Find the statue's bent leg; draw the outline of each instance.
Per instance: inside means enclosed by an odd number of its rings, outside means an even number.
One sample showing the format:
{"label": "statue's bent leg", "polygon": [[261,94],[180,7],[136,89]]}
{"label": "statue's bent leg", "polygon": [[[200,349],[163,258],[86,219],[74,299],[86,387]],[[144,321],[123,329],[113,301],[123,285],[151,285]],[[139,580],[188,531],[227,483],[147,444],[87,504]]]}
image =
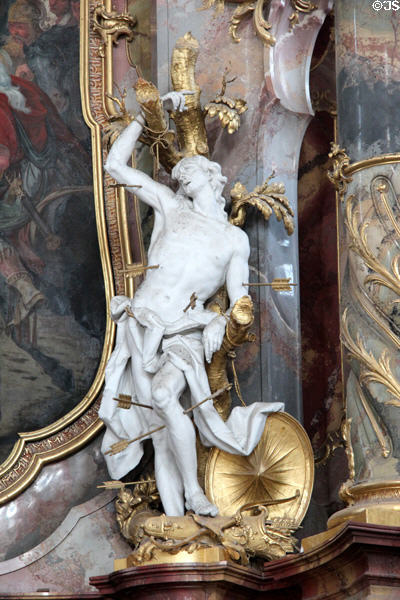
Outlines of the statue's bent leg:
{"label": "statue's bent leg", "polygon": [[182,477],[186,502],[186,507],[193,510],[199,514],[209,514],[214,515],[218,512],[215,506],[210,503],[205,496],[198,482],[197,475],[197,464],[195,431],[191,419],[184,413],[179,401],[180,396],[186,384],[183,372],[168,361],[154,377],[152,386],[153,406],[159,416],[167,426],[169,446],[173,454],[180,473]]}

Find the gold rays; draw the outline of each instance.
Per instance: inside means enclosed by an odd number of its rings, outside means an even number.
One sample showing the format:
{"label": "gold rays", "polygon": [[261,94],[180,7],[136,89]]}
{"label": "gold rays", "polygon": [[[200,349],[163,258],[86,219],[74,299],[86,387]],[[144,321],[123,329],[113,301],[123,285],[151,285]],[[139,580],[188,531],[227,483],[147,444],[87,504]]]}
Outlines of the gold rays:
{"label": "gold rays", "polygon": [[[274,413],[268,417],[260,442],[249,456],[232,455],[217,449],[211,452],[206,471],[206,489],[208,497],[218,506],[221,515],[232,514],[246,504],[254,504],[280,500],[282,502],[267,508],[271,517],[286,517],[294,519],[299,524],[307,508],[313,480],[313,463],[310,443],[302,427],[291,417],[285,413]],[[299,489],[299,496],[288,502],[284,500],[296,496]]]}

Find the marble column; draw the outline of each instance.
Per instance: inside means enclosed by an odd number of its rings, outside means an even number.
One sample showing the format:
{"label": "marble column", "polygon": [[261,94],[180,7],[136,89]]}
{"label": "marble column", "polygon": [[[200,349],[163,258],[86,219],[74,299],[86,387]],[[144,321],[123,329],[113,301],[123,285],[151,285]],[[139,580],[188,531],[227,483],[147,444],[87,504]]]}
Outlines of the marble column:
{"label": "marble column", "polygon": [[346,414],[343,433],[347,440],[350,477],[341,489],[341,496],[350,506],[331,517],[328,524],[331,528],[348,519],[387,525],[400,525],[400,515],[400,234],[400,53],[398,37],[400,25],[400,13],[395,2],[360,2],[356,0],[336,0],[337,89],[338,97],[338,145],[333,148],[334,170],[332,177],[337,183],[339,210],[339,234],[341,331]]}

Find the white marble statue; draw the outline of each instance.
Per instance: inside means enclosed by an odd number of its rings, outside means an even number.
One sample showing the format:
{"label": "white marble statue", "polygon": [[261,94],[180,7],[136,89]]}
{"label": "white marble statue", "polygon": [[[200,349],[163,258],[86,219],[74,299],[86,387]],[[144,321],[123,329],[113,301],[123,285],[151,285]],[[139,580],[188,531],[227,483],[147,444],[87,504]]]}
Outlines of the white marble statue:
{"label": "white marble statue", "polygon": [[[240,298],[248,293],[242,282],[248,282],[249,241],[245,232],[228,222],[222,190],[226,181],[218,164],[200,156],[184,158],[173,169],[171,177],[179,182],[177,193],[127,164],[143,128],[143,116],[139,115],[123,132],[112,147],[105,168],[118,182],[130,186],[139,199],[153,208],[155,217],[148,255],[148,265],[159,267],[147,271],[145,278],[132,299],[120,295],[111,301],[111,316],[117,323],[117,339],[115,349],[106,368],[106,383],[99,415],[107,426],[102,448],[105,453],[114,442],[139,436],[163,424],[167,427],[151,435],[155,453],[155,472],[157,485],[166,515],[182,516],[185,508],[204,515],[217,515],[217,508],[209,502],[198,483],[194,425],[190,416],[183,413],[181,395],[188,385],[192,406],[211,394],[204,365],[221,346],[226,326],[226,318],[204,308],[205,303],[225,283],[231,306]],[[204,446],[216,446],[234,454],[248,455],[259,441],[268,413],[284,409],[282,403],[255,403],[247,407],[235,407],[226,423],[221,419],[210,400],[193,410],[193,417]],[[105,455],[111,477],[119,479],[137,465],[142,455],[142,446],[139,440],[116,455]],[[129,410],[119,408],[115,399],[120,394],[129,394],[135,402],[151,405],[153,409],[132,406]],[[184,95],[172,92],[162,99],[172,102],[174,110],[185,110]],[[197,298],[194,309],[185,310],[194,292]]]}

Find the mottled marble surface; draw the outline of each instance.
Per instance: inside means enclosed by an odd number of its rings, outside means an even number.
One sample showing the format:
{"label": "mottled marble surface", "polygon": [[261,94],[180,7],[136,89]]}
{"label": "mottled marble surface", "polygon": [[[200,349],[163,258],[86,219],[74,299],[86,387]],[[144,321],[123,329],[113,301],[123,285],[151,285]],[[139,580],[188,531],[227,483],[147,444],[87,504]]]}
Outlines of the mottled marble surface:
{"label": "mottled marble surface", "polygon": [[15,557],[30,550],[47,539],[61,523],[72,508],[98,495],[100,491],[95,487],[108,478],[107,471],[100,450],[101,435],[84,449],[64,460],[45,466],[33,484],[24,492],[15,499],[0,507],[0,560],[4,561]]}
{"label": "mottled marble surface", "polygon": [[62,593],[69,594],[93,591],[89,583],[89,577],[112,571],[114,558],[128,556],[130,549],[121,536],[116,523],[114,505],[114,493],[107,491],[73,509],[57,529],[43,542],[29,551],[13,559],[0,563],[0,590],[4,593],[32,593],[41,589],[48,589],[50,593]]}
{"label": "mottled marble surface", "polygon": [[[302,380],[304,425],[310,437],[316,456],[321,459],[329,449],[328,435],[339,441],[341,437],[340,429],[343,412],[339,323],[337,256],[336,209],[335,191],[326,174],[331,162],[328,155],[333,132],[333,121],[329,113],[323,111],[316,114],[306,132],[302,147],[299,171],[299,243],[301,299],[302,357]],[[338,496],[338,489],[347,476],[347,462],[343,449],[338,448],[316,465],[313,497],[306,521],[301,532],[302,537],[312,534],[324,528],[327,518],[341,506]]]}

